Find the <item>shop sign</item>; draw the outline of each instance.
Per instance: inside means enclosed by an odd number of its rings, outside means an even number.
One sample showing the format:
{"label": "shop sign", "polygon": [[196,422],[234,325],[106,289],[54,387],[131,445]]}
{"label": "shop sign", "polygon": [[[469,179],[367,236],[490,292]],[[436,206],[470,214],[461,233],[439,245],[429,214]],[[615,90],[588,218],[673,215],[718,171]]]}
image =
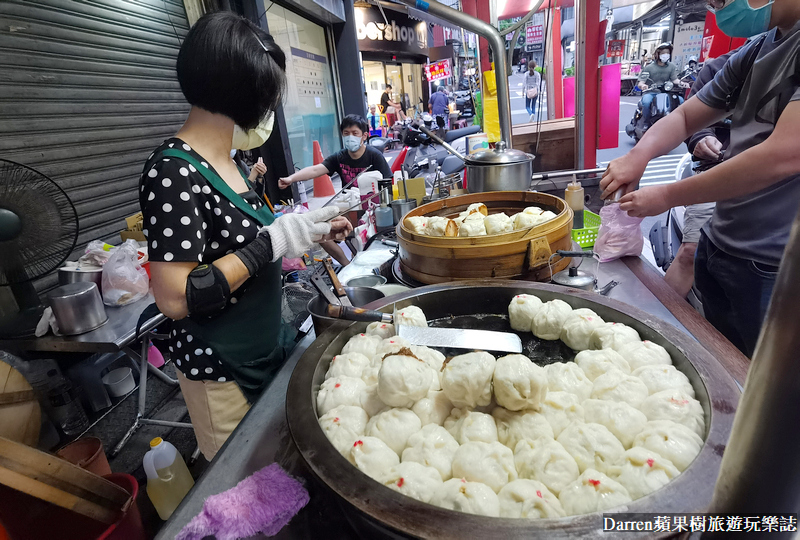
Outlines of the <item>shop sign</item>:
{"label": "shop sign", "polygon": [[389,52],[393,54],[405,53],[428,56],[427,32],[427,26],[425,22],[413,20],[403,14],[385,8],[386,21],[378,9],[367,8],[355,8],[357,36],[360,51],[372,51]]}
{"label": "shop sign", "polygon": [[544,30],[543,25],[539,25],[528,24],[526,27],[526,31],[525,35],[526,39],[526,44],[530,45],[533,44],[542,44],[544,40]]}
{"label": "shop sign", "polygon": [[622,57],[624,49],[625,44],[625,40],[609,40],[607,46],[607,57],[611,58],[616,57]]}
{"label": "shop sign", "polygon": [[424,65],[426,79],[430,82],[442,79],[450,78],[452,75],[450,63],[450,59],[440,60],[440,61]]}

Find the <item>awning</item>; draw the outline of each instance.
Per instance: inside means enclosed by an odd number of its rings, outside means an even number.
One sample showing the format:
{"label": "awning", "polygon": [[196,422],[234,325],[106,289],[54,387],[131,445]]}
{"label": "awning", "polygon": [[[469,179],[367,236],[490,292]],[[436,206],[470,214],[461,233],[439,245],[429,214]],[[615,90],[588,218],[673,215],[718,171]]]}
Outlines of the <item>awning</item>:
{"label": "awning", "polygon": [[[500,20],[510,19],[516,17],[521,17],[525,15],[537,4],[537,0],[497,0],[498,18]],[[565,7],[574,7],[574,0],[545,0],[540,9],[548,8],[552,6]],[[612,0],[612,7],[615,8],[645,3],[653,0]]]}

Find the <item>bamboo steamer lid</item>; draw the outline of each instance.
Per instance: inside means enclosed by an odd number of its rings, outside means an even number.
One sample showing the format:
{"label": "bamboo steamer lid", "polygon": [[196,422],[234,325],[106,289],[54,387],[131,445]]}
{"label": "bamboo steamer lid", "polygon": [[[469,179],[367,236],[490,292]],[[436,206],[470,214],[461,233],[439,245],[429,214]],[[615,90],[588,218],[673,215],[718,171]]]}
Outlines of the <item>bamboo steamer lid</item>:
{"label": "bamboo steamer lid", "polygon": [[38,442],[41,423],[41,412],[39,404],[32,388],[22,374],[7,363],[0,361],[0,437],[35,447]]}

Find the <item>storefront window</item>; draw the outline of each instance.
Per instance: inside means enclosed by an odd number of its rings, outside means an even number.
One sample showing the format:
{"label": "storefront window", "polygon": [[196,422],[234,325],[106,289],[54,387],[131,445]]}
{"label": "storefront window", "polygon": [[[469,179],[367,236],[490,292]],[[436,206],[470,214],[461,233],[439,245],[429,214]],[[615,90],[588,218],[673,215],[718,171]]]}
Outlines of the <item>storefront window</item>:
{"label": "storefront window", "polygon": [[378,105],[386,84],[383,62],[367,61],[363,61],[363,66],[364,78],[367,95],[367,100],[370,105]]}
{"label": "storefront window", "polygon": [[259,11],[265,11],[269,31],[286,55],[287,88],[283,103],[289,142],[295,167],[302,168],[313,164],[313,140],[319,141],[324,157],[341,150],[341,141],[332,72],[323,28],[277,5],[259,0]]}
{"label": "storefront window", "polygon": [[421,64],[402,63],[402,76],[404,81],[405,89],[408,99],[407,105],[412,109],[419,111],[425,109],[420,109],[421,89],[421,78],[422,68]]}

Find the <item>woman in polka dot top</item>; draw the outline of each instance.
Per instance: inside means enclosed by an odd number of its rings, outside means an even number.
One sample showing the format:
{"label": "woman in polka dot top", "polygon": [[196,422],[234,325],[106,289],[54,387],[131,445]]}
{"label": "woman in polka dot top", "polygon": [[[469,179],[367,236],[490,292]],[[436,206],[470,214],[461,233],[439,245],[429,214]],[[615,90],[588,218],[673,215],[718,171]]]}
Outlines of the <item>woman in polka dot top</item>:
{"label": "woman in polka dot top", "polygon": [[242,149],[260,133],[279,103],[285,82],[285,56],[270,36],[246,20],[228,11],[204,15],[189,31],[179,53],[177,71],[181,89],[192,107],[183,128],[154,151],[146,162],[140,184],[140,200],[148,243],[153,292],[159,309],[174,321],[169,348],[202,452],[210,460],[280,367],[284,357],[280,339],[280,261],[283,255],[297,256],[319,240],[341,240],[352,229],[347,219],[335,218],[336,210],[327,208],[301,215],[288,215],[275,220],[230,157],[232,147]]}

